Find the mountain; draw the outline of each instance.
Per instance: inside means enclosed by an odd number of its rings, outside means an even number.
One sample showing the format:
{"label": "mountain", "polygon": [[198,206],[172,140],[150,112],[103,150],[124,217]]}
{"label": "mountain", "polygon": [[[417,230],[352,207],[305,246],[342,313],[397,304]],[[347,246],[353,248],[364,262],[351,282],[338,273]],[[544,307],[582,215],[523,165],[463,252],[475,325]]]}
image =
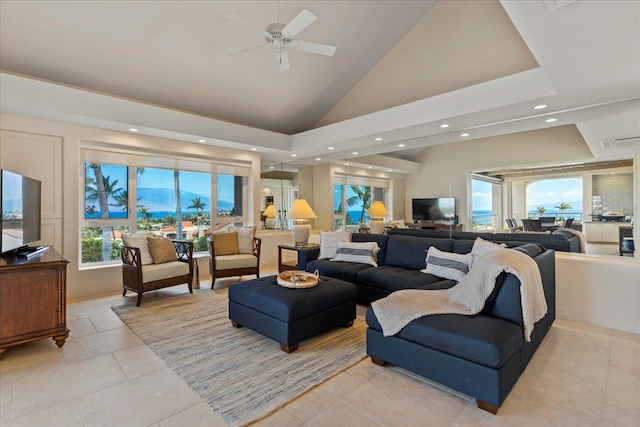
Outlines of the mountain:
{"label": "mountain", "polygon": [[[154,188],[142,187],[138,189],[138,205],[143,205],[152,212],[163,211],[171,211],[175,209],[174,202],[174,190],[166,188]],[[199,196],[204,205],[208,212],[212,207],[211,198],[187,191],[181,190],[180,195],[182,210],[187,212],[187,207],[193,205],[192,200]],[[229,210],[234,207],[234,203],[222,200],[219,204],[218,208],[222,210]],[[196,212],[192,208],[190,211]]]}

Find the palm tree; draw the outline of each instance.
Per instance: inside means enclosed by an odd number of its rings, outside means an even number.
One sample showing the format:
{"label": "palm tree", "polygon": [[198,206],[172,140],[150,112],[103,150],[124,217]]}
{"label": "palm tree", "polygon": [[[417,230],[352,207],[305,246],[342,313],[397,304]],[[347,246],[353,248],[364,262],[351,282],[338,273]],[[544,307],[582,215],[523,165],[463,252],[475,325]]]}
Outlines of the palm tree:
{"label": "palm tree", "polygon": [[182,240],[182,219],[181,204],[180,195],[179,174],[179,170],[174,170],[174,182],[175,196],[176,218],[176,235],[178,240]]}
{"label": "palm tree", "polygon": [[347,199],[347,204],[349,207],[360,204],[360,202],[362,207],[359,221],[361,224],[364,220],[364,216],[366,211],[370,206],[371,202],[371,187],[362,186],[358,186],[350,185],[351,188],[355,195]]}
{"label": "palm tree", "polygon": [[110,205],[113,206],[119,207],[124,211],[126,211],[128,207],[128,191],[124,190],[113,196],[113,200],[114,199],[116,203]]}
{"label": "palm tree", "polygon": [[[99,202],[100,214],[100,218],[105,219],[109,219],[109,209],[108,198],[116,193],[121,192],[122,188],[115,188],[118,181],[110,182],[109,176],[104,176],[102,172],[102,165],[98,163],[91,163],[88,167],[94,171],[95,180],[87,179],[88,189],[87,200],[96,200]],[[112,240],[109,228],[102,226],[102,259],[105,261],[111,259],[111,252]],[[91,186],[93,183],[95,187]]]}
{"label": "palm tree", "polygon": [[560,210],[561,212],[560,220],[564,220],[563,214],[564,216],[564,211],[567,210],[572,209],[572,205],[571,207],[568,203],[563,202],[559,204],[561,205],[555,206],[555,208]]}
{"label": "palm tree", "polygon": [[138,207],[138,213],[140,213],[142,218],[143,224],[143,228],[147,230],[150,228],[151,218],[152,220],[152,215],[149,209],[143,206],[139,206],[141,207]]}
{"label": "palm tree", "polygon": [[539,215],[537,216],[540,217],[546,212],[546,208],[542,206],[538,206],[535,212]]}
{"label": "palm tree", "polygon": [[186,210],[195,209],[196,211],[196,216],[199,217],[205,209],[206,205],[205,203],[201,201],[201,197],[199,196],[194,199],[192,199],[192,205],[188,206]]}
{"label": "palm tree", "polygon": [[93,218],[96,213],[98,212],[96,209],[95,205],[90,205],[92,206],[86,206],[86,213],[89,218]]}

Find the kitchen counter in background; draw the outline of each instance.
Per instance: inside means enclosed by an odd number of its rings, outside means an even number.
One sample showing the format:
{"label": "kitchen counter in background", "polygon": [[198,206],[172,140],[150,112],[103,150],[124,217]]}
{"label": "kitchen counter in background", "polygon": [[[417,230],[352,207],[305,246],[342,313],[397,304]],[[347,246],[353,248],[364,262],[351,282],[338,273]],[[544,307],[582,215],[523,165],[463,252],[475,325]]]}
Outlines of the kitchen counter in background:
{"label": "kitchen counter in background", "polygon": [[594,221],[592,222],[587,222],[583,224],[583,232],[585,235],[587,242],[610,243],[619,243],[619,226],[629,226],[631,223],[624,221]]}

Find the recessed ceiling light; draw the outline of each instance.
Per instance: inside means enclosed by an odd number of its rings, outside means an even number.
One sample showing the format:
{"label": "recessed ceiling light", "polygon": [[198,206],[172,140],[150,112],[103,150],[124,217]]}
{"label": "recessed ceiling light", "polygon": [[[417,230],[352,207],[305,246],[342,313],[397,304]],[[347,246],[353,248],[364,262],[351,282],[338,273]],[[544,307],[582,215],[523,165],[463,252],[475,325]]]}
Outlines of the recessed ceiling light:
{"label": "recessed ceiling light", "polygon": [[349,164],[349,162],[345,162],[344,165],[348,166]]}
{"label": "recessed ceiling light", "polygon": [[273,166],[268,167],[271,169],[275,169],[275,167]]}
{"label": "recessed ceiling light", "polygon": [[471,135],[468,133],[463,133],[459,136],[463,137],[467,137]]}
{"label": "recessed ceiling light", "polygon": [[405,147],[405,144],[398,144],[398,147]]}
{"label": "recessed ceiling light", "polygon": [[138,129],[134,128],[129,128],[128,130],[132,132],[138,132]]}
{"label": "recessed ceiling light", "polygon": [[251,147],[250,149],[251,151],[255,151],[258,149],[255,147]]}
{"label": "recessed ceiling light", "polygon": [[546,106],[548,105],[543,104],[539,104],[541,105],[537,105],[533,108],[537,110],[543,109],[548,107]]}
{"label": "recessed ceiling light", "polygon": [[450,125],[446,123],[443,124],[439,126],[442,128],[448,128]]}
{"label": "recessed ceiling light", "polygon": [[352,152],[352,155],[358,155],[358,153],[359,152],[356,151]]}
{"label": "recessed ceiling light", "polygon": [[368,166],[368,169],[372,169],[373,167],[372,166]]}
{"label": "recessed ceiling light", "polygon": [[328,147],[329,150],[334,150],[334,147]]}
{"label": "recessed ceiling light", "polygon": [[205,139],[199,139],[198,142],[203,143],[207,142],[206,141]]}
{"label": "recessed ceiling light", "polygon": [[550,118],[545,121],[548,123],[552,123],[557,121],[559,119],[555,118]]}
{"label": "recessed ceiling light", "polygon": [[376,137],[375,140],[376,141],[381,141],[384,139],[380,137]]}
{"label": "recessed ceiling light", "polygon": [[387,172],[392,172],[392,169],[388,169]]}
{"label": "recessed ceiling light", "polygon": [[291,157],[297,157],[297,154],[291,154]]}
{"label": "recessed ceiling light", "polygon": [[321,158],[317,158],[314,160],[319,161],[321,160]]}

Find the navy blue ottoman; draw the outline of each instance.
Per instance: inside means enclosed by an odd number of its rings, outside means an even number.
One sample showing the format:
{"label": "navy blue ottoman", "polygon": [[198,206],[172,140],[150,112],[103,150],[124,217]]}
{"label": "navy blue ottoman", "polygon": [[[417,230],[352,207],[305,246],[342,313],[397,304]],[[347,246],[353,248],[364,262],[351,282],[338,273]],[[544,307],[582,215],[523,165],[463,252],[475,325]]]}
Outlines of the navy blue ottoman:
{"label": "navy blue ottoman", "polygon": [[295,351],[300,342],[340,326],[351,327],[356,316],[357,287],[353,284],[333,278],[321,277],[317,287],[298,289],[285,288],[277,284],[277,275],[236,283],[229,288],[229,318],[235,328],[245,326],[280,343],[281,349],[288,353]]}

